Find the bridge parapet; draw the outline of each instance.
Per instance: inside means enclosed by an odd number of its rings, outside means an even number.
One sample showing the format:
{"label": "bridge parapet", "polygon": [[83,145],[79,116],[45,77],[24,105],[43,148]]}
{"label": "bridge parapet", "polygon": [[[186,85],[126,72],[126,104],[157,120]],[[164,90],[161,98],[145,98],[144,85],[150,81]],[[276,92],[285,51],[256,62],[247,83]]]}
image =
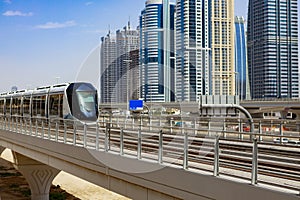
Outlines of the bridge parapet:
{"label": "bridge parapet", "polygon": [[[51,122],[41,119],[30,119],[20,118],[12,120],[4,120],[0,127],[9,130],[0,135],[0,145],[7,147],[50,166],[66,171],[129,197],[137,199],[149,199],[145,193],[162,196],[166,195],[170,199],[247,199],[242,192],[249,194],[249,199],[260,199],[259,195],[268,195],[275,199],[297,199],[297,182],[289,188],[289,192],[283,193],[264,189],[258,184],[268,179],[262,179],[262,174],[258,174],[257,182],[255,176],[256,170],[252,170],[252,158],[253,144],[245,141],[240,143],[225,139],[243,134],[243,138],[249,141],[250,135],[257,136],[261,133],[251,133],[229,129],[226,123],[217,119],[211,121],[204,127],[202,122],[201,126],[180,127],[168,126],[162,122],[160,126],[154,126],[150,132],[148,127],[143,125],[146,121],[135,121],[124,118],[125,122],[116,119],[100,121],[93,125],[70,123],[70,121]],[[220,160],[212,161],[217,155],[215,137],[220,136],[220,152],[223,158],[229,166],[234,167],[234,162],[238,162],[245,167],[237,167],[234,171],[225,168]],[[134,197],[132,192],[124,191],[124,187],[132,188],[134,184],[142,198]],[[274,179],[270,176],[263,174],[270,180],[280,188],[278,178]],[[264,157],[264,163],[274,162],[274,158],[269,159],[266,155],[259,155]],[[258,148],[262,150],[269,148],[266,144],[259,143]],[[234,151],[224,148],[227,146],[233,148],[240,146],[241,150]],[[238,177],[242,183],[228,180],[228,176],[232,179]],[[284,151],[298,148],[290,146],[279,150]],[[300,166],[289,164],[293,169],[298,170]],[[288,159],[280,158],[281,162],[287,163]],[[221,126],[214,127],[214,123],[221,123]],[[227,194],[231,193],[237,193],[234,197]],[[298,173],[294,178],[300,178]],[[292,184],[296,181],[287,181]],[[209,188],[206,184],[214,186]],[[250,195],[249,191],[256,193]],[[203,175],[203,171],[209,172]],[[252,181],[248,181],[252,175]],[[262,169],[257,169],[262,170],[265,166],[261,165]],[[296,157],[294,161],[299,162]],[[220,169],[215,171],[214,167]],[[127,124],[127,129],[123,127]],[[153,124],[159,121],[155,120]],[[218,161],[219,165],[214,162]]]}

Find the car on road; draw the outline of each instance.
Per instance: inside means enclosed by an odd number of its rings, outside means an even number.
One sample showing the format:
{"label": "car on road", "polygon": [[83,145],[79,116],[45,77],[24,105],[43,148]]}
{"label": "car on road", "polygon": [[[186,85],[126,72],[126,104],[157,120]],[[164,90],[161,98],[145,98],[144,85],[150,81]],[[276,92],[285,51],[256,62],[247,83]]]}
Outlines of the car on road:
{"label": "car on road", "polygon": [[[287,138],[282,138],[282,143],[288,143],[289,141],[289,139]],[[280,143],[280,141],[281,143],[280,138],[275,138],[273,141],[273,142],[278,143]]]}

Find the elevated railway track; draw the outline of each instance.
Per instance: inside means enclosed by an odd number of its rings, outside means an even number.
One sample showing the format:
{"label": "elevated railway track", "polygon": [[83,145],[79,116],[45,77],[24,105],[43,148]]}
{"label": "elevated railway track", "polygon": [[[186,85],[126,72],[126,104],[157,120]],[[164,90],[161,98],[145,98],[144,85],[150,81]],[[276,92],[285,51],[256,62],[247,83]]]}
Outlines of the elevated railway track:
{"label": "elevated railway track", "polygon": [[[163,166],[171,166],[198,173],[205,173],[209,175],[227,177],[241,181],[248,181],[249,183],[260,184],[273,188],[299,194],[300,188],[300,145],[288,143],[274,143],[273,138],[278,137],[289,137],[295,140],[299,140],[299,132],[294,130],[287,133],[281,131],[280,133],[266,132],[256,129],[254,133],[245,132],[230,128],[233,126],[234,120],[210,120],[210,122],[205,120],[182,120],[182,122],[189,122],[189,127],[181,127],[170,125],[170,121],[165,119],[161,120],[157,119],[151,122],[153,124],[150,128],[148,119],[113,119],[103,118],[94,124],[79,124],[69,120],[49,121],[44,119],[14,118],[8,119],[4,118],[0,118],[0,128],[4,130],[10,130],[15,132],[58,142],[64,143],[68,145],[74,145],[120,155],[147,162],[156,162]],[[240,126],[241,121],[236,121],[234,125]],[[258,124],[254,127],[259,128],[262,124]]]}

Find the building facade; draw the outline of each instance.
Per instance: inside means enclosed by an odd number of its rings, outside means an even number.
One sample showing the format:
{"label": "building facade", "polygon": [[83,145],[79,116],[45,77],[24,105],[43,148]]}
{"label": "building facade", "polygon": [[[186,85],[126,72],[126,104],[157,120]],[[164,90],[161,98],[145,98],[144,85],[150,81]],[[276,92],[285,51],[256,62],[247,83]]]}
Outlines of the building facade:
{"label": "building facade", "polygon": [[236,16],[235,19],[235,61],[236,81],[236,90],[237,95],[239,95],[242,100],[246,99],[250,99],[249,76],[248,72],[247,53],[247,43],[246,38],[245,21],[243,17]]}
{"label": "building facade", "polygon": [[176,7],[176,97],[178,101],[195,101],[199,100],[201,95],[207,95],[211,93],[211,52],[211,41],[210,37],[211,27],[211,8],[207,1],[199,0],[178,0]]}
{"label": "building facade", "polygon": [[176,13],[176,97],[178,101],[199,101],[202,95],[235,95],[235,68],[234,45],[234,0],[177,0]]}
{"label": "building facade", "polygon": [[117,64],[116,60],[117,56],[116,45],[116,41],[114,37],[112,36],[110,32],[104,37],[101,37],[100,61],[100,74],[101,72],[100,81],[100,103],[116,103],[117,101],[116,90],[115,86],[117,79]]}
{"label": "building facade", "polygon": [[213,0],[215,1],[206,0],[206,2],[211,2],[211,6],[212,10],[211,15],[211,22],[212,26],[211,35],[212,61],[211,65],[212,67],[211,71],[212,75],[212,95],[235,95],[236,91],[235,86],[235,59],[234,46],[235,48],[234,39],[234,0]]}
{"label": "building facade", "polygon": [[174,68],[175,64],[174,59],[174,19],[175,5],[169,3],[169,0],[147,0],[145,4],[145,9],[141,12],[140,21],[140,75],[141,97],[147,102],[167,102],[174,101],[174,80],[174,76],[175,72]]}
{"label": "building facade", "polygon": [[299,98],[298,57],[298,9],[297,0],[287,0],[283,1],[273,0],[267,0],[263,1],[259,0],[250,0],[248,10],[248,56],[249,76],[251,93],[251,97],[255,99],[264,98]]}
{"label": "building facade", "polygon": [[118,75],[116,84],[117,96],[117,102],[121,103],[129,101],[135,89],[130,87],[130,82],[139,82],[135,79],[139,79],[139,74],[137,73],[138,69],[134,69],[138,66],[133,67],[134,63],[138,58],[132,57],[137,55],[131,53],[139,48],[139,30],[135,30],[131,29],[130,22],[127,23],[129,24],[122,29],[124,30],[116,30],[116,39],[117,61],[117,73]]}

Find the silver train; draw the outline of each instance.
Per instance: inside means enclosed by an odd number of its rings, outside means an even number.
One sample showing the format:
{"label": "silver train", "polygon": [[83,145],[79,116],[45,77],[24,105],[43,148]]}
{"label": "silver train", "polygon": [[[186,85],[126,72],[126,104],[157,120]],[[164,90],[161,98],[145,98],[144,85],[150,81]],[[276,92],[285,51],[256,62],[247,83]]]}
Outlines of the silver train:
{"label": "silver train", "polygon": [[97,120],[98,116],[98,108],[97,91],[94,86],[89,83],[79,82],[71,83],[52,85],[53,86],[40,87],[33,90],[24,90],[0,94],[0,115],[7,117],[20,116],[51,119],[72,119],[84,122],[93,122]]}

